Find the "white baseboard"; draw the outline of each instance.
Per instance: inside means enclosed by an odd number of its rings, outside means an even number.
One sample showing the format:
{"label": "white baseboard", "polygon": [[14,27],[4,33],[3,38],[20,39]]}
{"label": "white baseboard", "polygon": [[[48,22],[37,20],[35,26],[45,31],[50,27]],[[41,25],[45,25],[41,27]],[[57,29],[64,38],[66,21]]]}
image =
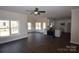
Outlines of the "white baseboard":
{"label": "white baseboard", "polygon": [[13,39],[2,41],[0,43],[1,44],[7,43],[12,41],[19,40],[23,38],[28,38],[28,36],[24,36],[24,37],[13,38]]}
{"label": "white baseboard", "polygon": [[71,41],[70,43],[78,44],[79,46],[79,42]]}

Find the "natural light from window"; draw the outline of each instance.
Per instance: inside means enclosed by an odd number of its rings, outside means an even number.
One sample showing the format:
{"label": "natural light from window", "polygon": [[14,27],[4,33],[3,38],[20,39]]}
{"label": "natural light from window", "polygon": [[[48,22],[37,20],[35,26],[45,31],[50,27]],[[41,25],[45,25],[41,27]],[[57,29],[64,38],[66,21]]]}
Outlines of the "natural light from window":
{"label": "natural light from window", "polygon": [[31,30],[31,22],[28,22],[28,30]]}
{"label": "natural light from window", "polygon": [[38,25],[39,23],[39,30],[41,30],[41,23],[39,21]]}
{"label": "natural light from window", "polygon": [[43,22],[43,30],[46,29],[46,24],[47,23]]}
{"label": "natural light from window", "polygon": [[9,28],[9,21],[4,20],[0,20],[0,36],[9,36],[10,35]]}
{"label": "natural light from window", "polygon": [[15,34],[19,33],[18,22],[19,21],[14,21],[4,20],[0,20],[0,36],[10,36],[11,34]]}
{"label": "natural light from window", "polygon": [[16,21],[11,21],[11,34],[15,34],[19,32],[18,29],[18,22]]}
{"label": "natural light from window", "polygon": [[36,22],[35,24],[36,30],[41,30],[41,23],[40,22]]}

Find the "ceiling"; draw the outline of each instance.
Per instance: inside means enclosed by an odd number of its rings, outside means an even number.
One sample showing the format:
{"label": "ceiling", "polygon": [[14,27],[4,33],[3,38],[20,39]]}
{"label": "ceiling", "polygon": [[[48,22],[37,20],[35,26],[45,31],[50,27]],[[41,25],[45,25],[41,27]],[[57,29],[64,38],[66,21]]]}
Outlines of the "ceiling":
{"label": "ceiling", "polygon": [[71,15],[71,10],[74,9],[79,8],[79,6],[0,6],[1,11],[2,10],[5,10],[15,12],[28,14],[30,13],[25,10],[34,10],[36,7],[40,9],[38,10],[45,10],[47,12],[44,14],[40,14],[43,16],[48,16],[46,17],[52,16],[54,18],[66,17],[70,17]]}

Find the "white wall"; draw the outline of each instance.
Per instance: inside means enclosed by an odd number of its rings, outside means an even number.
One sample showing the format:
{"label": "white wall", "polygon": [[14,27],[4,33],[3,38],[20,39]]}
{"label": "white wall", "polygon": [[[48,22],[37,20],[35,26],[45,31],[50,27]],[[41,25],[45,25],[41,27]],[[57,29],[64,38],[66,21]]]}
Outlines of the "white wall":
{"label": "white wall", "polygon": [[12,12],[0,10],[0,20],[17,20],[19,23],[19,32],[21,32],[17,35],[13,35],[8,37],[0,37],[0,43],[8,42],[11,41],[19,39],[26,37],[27,37],[27,15],[25,14],[23,14]]}
{"label": "white wall", "polygon": [[73,9],[72,12],[72,20],[71,23],[72,21],[71,28],[71,43],[79,44],[79,9]]}
{"label": "white wall", "polygon": [[[71,23],[71,19],[57,19],[55,22],[56,28],[63,28],[64,32],[71,32],[67,30],[67,24],[70,23]],[[65,26],[62,26],[61,23],[65,23]]]}

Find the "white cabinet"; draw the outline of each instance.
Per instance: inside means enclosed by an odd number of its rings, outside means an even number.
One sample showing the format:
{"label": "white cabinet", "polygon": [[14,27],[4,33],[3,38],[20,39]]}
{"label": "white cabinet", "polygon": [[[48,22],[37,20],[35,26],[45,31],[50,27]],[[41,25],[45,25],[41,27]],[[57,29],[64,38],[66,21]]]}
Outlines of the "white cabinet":
{"label": "white cabinet", "polygon": [[43,34],[46,35],[47,35],[47,29],[45,29],[44,31],[43,29]]}
{"label": "white cabinet", "polygon": [[61,30],[56,29],[55,32],[55,37],[60,37],[61,35]]}

